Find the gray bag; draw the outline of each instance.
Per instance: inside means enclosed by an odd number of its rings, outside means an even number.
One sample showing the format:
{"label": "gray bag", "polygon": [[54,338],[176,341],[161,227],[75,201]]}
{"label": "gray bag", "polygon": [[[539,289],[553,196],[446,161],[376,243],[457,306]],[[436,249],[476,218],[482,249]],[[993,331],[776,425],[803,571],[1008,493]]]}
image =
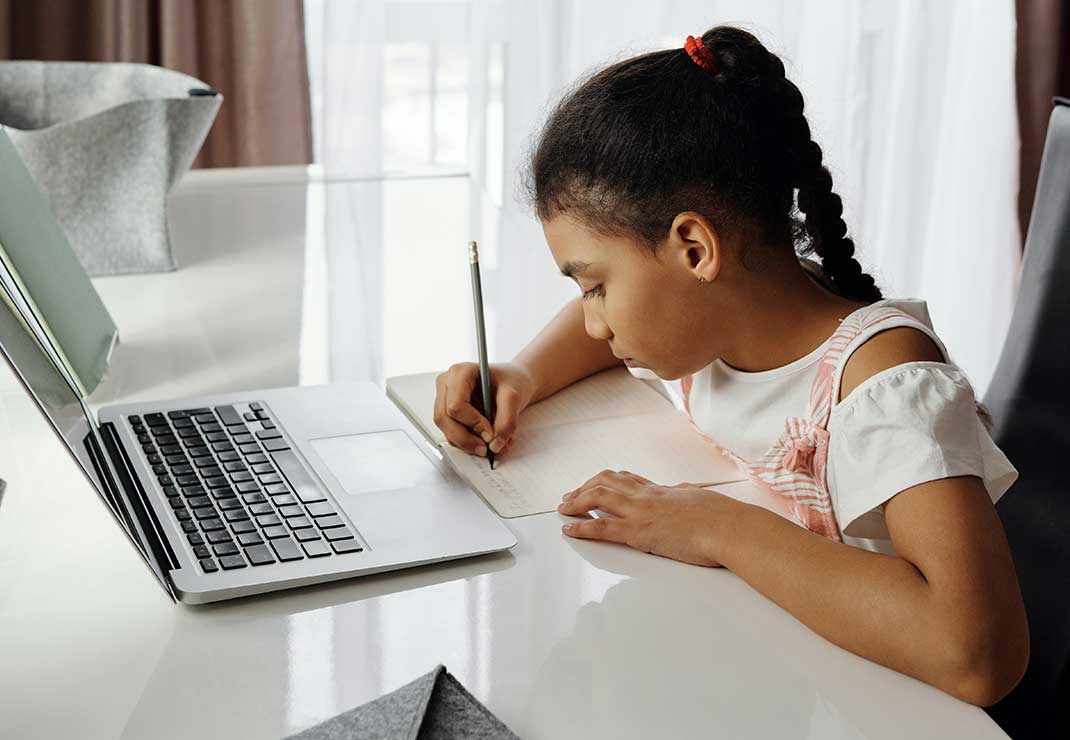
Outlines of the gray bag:
{"label": "gray bag", "polygon": [[386,695],[292,736],[287,740],[417,740],[451,740],[460,738],[475,740],[520,740],[465,689],[443,666],[439,665],[433,671]]}
{"label": "gray bag", "polygon": [[149,64],[12,61],[0,62],[0,122],[46,197],[79,259],[89,274],[98,275],[170,270],[175,268],[167,230],[165,199],[172,186],[192,164],[222,103],[222,96],[194,77]]}

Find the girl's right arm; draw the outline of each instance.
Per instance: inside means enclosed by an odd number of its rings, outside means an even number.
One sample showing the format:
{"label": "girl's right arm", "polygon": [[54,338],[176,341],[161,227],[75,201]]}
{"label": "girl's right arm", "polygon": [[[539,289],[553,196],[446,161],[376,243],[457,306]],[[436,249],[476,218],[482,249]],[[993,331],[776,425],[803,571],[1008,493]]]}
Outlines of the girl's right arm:
{"label": "girl's right arm", "polygon": [[581,298],[571,300],[516,356],[511,363],[490,364],[492,390],[495,395],[496,414],[493,429],[483,414],[479,388],[478,363],[468,362],[455,364],[437,377],[434,419],[450,444],[476,455],[485,455],[487,442],[496,454],[507,450],[516,433],[520,412],[528,406],[589,375],[623,363],[613,355],[608,342],[592,338],[586,333]]}

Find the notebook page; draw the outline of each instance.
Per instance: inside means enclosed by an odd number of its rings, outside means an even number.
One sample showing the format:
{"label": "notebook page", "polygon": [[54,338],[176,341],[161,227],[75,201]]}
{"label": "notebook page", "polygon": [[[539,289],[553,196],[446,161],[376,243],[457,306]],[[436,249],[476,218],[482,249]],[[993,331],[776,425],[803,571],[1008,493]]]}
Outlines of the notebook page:
{"label": "notebook page", "polygon": [[[646,414],[674,409],[672,403],[642,380],[631,375],[624,367],[606,370],[578,381],[524,410],[520,417],[520,425],[525,432],[538,428],[568,424],[580,421]],[[434,422],[435,379],[439,373],[424,373],[388,378],[387,383],[387,394],[431,440],[434,444],[445,447],[449,445]]]}
{"label": "notebook page", "polygon": [[526,430],[517,436],[513,446],[505,456],[496,460],[495,469],[491,471],[487,460],[451,446],[444,447],[443,451],[459,474],[504,518],[554,511],[564,493],[577,487],[604,469],[627,470],[647,478],[658,485],[672,485],[685,482],[703,486],[744,479],[745,475],[695,431],[686,415],[675,408],[658,413],[598,420]]}

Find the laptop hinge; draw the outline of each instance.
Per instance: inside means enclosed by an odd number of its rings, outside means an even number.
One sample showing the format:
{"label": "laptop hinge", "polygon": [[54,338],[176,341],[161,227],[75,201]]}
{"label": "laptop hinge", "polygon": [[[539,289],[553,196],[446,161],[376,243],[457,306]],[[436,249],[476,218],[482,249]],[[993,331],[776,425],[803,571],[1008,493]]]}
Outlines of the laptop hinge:
{"label": "laptop hinge", "polygon": [[179,563],[175,553],[160,527],[141,483],[136,474],[112,422],[106,422],[99,427],[101,437],[118,478],[118,482],[131,506],[150,549],[158,564],[166,573],[179,567]]}

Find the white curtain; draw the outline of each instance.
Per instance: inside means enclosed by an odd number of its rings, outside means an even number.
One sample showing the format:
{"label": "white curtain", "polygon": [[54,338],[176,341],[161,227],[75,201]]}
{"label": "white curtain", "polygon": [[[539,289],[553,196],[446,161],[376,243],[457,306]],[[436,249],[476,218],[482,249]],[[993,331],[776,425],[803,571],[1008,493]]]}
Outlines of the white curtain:
{"label": "white curtain", "polygon": [[[534,136],[550,105],[577,76],[619,58],[652,49],[682,46],[684,38],[725,22],[744,26],[784,59],[788,74],[802,90],[811,127],[827,158],[861,262],[889,297],[918,297],[927,300],[936,328],[981,395],[995,366],[1012,309],[1020,251],[1016,220],[1018,134],[1013,80],[1015,23],[1013,0],[943,0],[673,0],[654,3],[601,0],[424,0],[307,0],[317,158],[327,172],[342,177],[382,170],[461,170],[470,176],[469,231],[481,241],[492,360],[509,360],[576,290],[558,275],[537,222],[518,194],[519,176]],[[426,61],[426,84],[406,82],[397,69]],[[415,126],[421,134],[397,135],[397,126]]]}

